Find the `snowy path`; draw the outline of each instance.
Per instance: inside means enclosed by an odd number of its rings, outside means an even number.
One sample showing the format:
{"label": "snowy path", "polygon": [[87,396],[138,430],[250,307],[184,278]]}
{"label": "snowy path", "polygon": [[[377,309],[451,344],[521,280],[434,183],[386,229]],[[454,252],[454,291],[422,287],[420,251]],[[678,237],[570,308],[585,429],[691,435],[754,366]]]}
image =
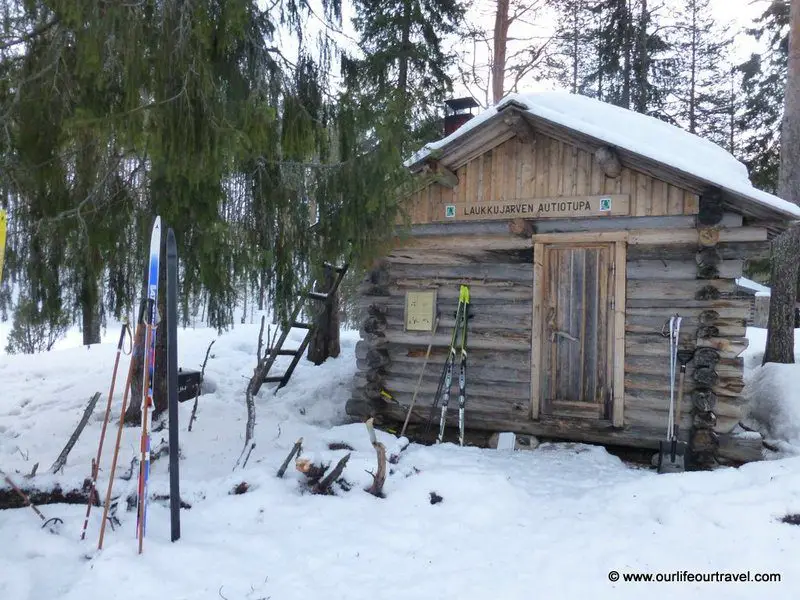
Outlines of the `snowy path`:
{"label": "snowy path", "polygon": [[[170,544],[167,506],[151,503],[144,556],[136,556],[135,513],[121,511],[122,527],[108,533],[105,550],[94,552],[100,514],[96,509],[86,542],[79,542],[83,506],[44,506],[44,512],[65,519],[60,536],[42,531],[30,509],[0,512],[0,597],[5,600],[165,598],[248,600],[457,598],[461,600],[668,598],[794,598],[798,597],[800,528],[778,522],[787,513],[800,512],[800,458],[789,458],[713,472],[660,476],[647,469],[628,467],[602,448],[578,444],[545,444],[533,453],[410,445],[387,480],[384,500],[364,493],[375,458],[363,424],[340,425],[353,363],[354,335],[344,338],[342,356],[316,369],[302,362],[291,384],[276,396],[265,389],[258,402],[257,446],[245,472],[230,472],[241,447],[245,413],[241,393],[255,353],[258,326],[240,326],[217,341],[207,371],[218,389],[202,398],[193,432],[185,432],[192,403],[181,404],[182,450],[182,496],[194,506],[182,512],[182,540]],[[36,357],[0,357],[5,390],[0,405],[0,464],[10,472],[27,472],[35,460],[45,470],[59,452],[92,392],[105,392],[114,351],[110,344],[90,349],[68,349]],[[304,436],[304,455],[335,461],[347,451],[328,451],[329,442],[347,442],[354,450],[344,476],[354,487],[331,498],[301,494],[301,476],[290,468],[283,480],[273,474],[298,436]],[[621,573],[780,572],[781,583],[610,583],[608,573],[614,569]],[[102,411],[99,404],[93,421],[73,451],[61,481],[81,483],[96,447]],[[213,330],[182,331],[181,364],[189,368],[199,366]],[[167,492],[166,462],[155,462],[151,489],[155,494]],[[137,430],[127,430],[119,466],[126,469],[136,443]],[[243,479],[252,487],[245,495],[227,493]],[[378,432],[390,451],[399,448],[395,437]],[[114,490],[127,493],[134,482],[118,482]],[[432,490],[444,497],[442,503],[430,504]]]}

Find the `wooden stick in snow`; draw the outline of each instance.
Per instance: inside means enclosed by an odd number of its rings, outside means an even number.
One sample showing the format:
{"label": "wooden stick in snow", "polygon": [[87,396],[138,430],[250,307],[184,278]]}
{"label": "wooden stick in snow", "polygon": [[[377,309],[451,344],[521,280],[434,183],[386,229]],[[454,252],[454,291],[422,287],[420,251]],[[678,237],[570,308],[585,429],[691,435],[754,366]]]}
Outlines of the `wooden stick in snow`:
{"label": "wooden stick in snow", "polygon": [[329,493],[331,485],[340,477],[350,457],[350,453],[349,453],[340,460],[332,471],[313,487],[312,491],[316,494],[325,494]]}
{"label": "wooden stick in snow", "polygon": [[51,473],[55,474],[62,469],[66,462],[67,457],[86,425],[100,397],[100,392],[96,392],[90,400],[84,412],[78,425],[62,451],[50,469]]}
{"label": "wooden stick in snow", "polygon": [[294,456],[302,451],[302,446],[303,438],[301,437],[296,441],[289,454],[279,469],[277,473],[277,477],[282,478],[291,460]]}
{"label": "wooden stick in snow", "polygon": [[202,364],[200,377],[200,381],[194,402],[187,431],[192,432],[192,425],[196,417],[196,412],[198,404],[198,399],[201,392],[204,379],[204,373],[211,349],[216,340],[215,338],[209,345],[206,352],[204,360]]}
{"label": "wooden stick in snow", "polygon": [[369,472],[373,479],[373,483],[367,490],[367,492],[377,497],[383,497],[382,489],[385,482],[386,472],[386,448],[382,443],[378,442],[375,433],[373,423],[373,417],[367,420],[366,425],[370,438],[372,444],[376,451],[378,464],[377,473]]}

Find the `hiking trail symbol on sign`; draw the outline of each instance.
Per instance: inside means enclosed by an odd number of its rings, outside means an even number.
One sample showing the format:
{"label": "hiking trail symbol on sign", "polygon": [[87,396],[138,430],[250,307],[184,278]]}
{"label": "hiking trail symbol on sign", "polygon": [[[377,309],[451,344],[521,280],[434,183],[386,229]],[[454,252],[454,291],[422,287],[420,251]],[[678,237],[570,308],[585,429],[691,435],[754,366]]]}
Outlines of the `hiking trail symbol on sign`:
{"label": "hiking trail symbol on sign", "polygon": [[445,217],[448,218],[455,218],[456,216],[456,206],[454,205],[446,205],[445,208]]}
{"label": "hiking trail symbol on sign", "polygon": [[599,210],[604,212],[611,211],[612,205],[612,199],[608,197],[605,197],[600,199],[600,203]]}

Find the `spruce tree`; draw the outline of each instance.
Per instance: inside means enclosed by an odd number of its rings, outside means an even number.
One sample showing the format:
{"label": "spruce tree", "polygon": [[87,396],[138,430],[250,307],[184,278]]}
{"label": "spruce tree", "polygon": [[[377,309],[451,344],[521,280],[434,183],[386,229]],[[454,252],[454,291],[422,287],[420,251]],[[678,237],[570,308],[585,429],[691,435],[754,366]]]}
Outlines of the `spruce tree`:
{"label": "spruce tree", "polygon": [[382,123],[385,133],[397,135],[400,149],[405,153],[430,140],[425,132],[431,132],[427,125],[441,114],[442,104],[452,89],[451,67],[455,64],[455,54],[446,50],[444,38],[458,30],[464,13],[464,7],[460,0],[435,0],[429,3],[416,0],[392,0],[388,3],[383,0],[356,0],[354,24],[358,33],[358,44],[362,56],[354,59],[345,67],[347,84],[357,95],[366,100],[373,119]]}
{"label": "spruce tree", "polygon": [[754,185],[769,192],[776,193],[778,188],[778,176],[780,165],[780,124],[782,119],[788,56],[789,14],[789,3],[785,0],[773,0],[748,33],[765,46],[764,52],[752,54],[739,68],[743,76],[744,108],[738,125],[743,132],[742,151]]}
{"label": "spruce tree", "polygon": [[[8,276],[37,308],[24,312],[59,328],[64,316],[83,326],[86,341],[96,340],[103,314],[133,315],[142,293],[146,247],[155,214],[176,231],[179,245],[182,319],[201,306],[204,320],[220,330],[233,323],[233,307],[243,288],[257,289],[263,303],[285,320],[300,292],[317,275],[308,266],[344,257],[351,248],[355,267],[365,263],[392,233],[399,191],[406,180],[398,138],[406,116],[376,123],[373,98],[390,96],[377,86],[368,95],[338,90],[330,75],[336,53],[330,38],[304,40],[303,31],[308,7],[285,1],[264,9],[254,0],[180,2],[173,0],[107,4],[58,0],[49,3],[3,0],[4,32],[0,45],[0,69],[6,76],[0,86],[0,111],[6,116],[0,137],[0,188],[12,218],[7,260]],[[275,38],[276,29],[298,41],[299,59],[285,59]],[[341,18],[338,2],[324,2],[322,18],[337,26]],[[311,205],[317,207],[322,218],[316,230],[309,229]],[[409,67],[408,79],[423,88],[430,82]]]}

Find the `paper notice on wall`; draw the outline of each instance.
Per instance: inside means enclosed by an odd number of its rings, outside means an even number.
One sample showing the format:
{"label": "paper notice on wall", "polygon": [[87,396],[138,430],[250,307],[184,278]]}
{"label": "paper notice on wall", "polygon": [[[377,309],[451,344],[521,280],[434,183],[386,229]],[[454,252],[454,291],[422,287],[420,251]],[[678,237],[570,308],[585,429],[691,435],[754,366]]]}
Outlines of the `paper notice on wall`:
{"label": "paper notice on wall", "polygon": [[436,294],[435,290],[427,290],[425,291],[406,291],[405,321],[405,328],[409,331],[432,331],[435,316],[436,302]]}

